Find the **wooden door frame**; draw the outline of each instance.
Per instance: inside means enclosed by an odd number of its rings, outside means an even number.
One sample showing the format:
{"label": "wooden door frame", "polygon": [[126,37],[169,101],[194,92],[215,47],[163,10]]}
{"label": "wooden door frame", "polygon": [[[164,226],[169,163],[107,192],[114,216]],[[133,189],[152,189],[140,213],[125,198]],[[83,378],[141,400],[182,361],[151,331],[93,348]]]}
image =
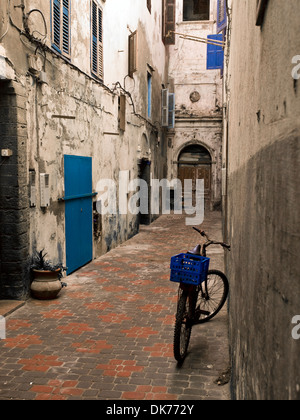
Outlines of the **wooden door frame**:
{"label": "wooden door frame", "polygon": [[[213,168],[215,163],[212,158],[212,152],[208,146],[202,143],[196,142],[188,142],[179,149],[177,153],[177,178],[179,178],[180,166],[180,165],[184,165],[194,167],[195,169],[198,168],[205,166],[209,166],[210,168],[210,177],[209,183],[210,181],[209,194],[209,199],[206,200],[210,203],[213,201]],[[180,159],[180,155],[190,146],[198,146],[199,148],[203,148],[207,151],[210,156],[211,163],[204,162],[194,163],[196,162],[181,161]],[[182,187],[184,188],[184,184]]]}

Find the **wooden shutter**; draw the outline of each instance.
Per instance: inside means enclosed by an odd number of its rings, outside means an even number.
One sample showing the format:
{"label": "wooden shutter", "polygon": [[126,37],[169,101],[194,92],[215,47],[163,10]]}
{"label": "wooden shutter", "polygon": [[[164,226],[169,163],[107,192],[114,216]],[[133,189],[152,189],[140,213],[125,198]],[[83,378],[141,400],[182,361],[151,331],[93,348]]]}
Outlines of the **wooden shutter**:
{"label": "wooden shutter", "polygon": [[52,38],[53,46],[57,48],[60,52],[61,44],[61,0],[53,0],[52,22]]}
{"label": "wooden shutter", "polygon": [[151,119],[152,113],[152,76],[148,71],[147,75],[148,93],[148,106],[147,115],[149,119]]}
{"label": "wooden shutter", "polygon": [[60,53],[66,56],[70,57],[70,0],[53,0],[52,17],[52,47]]}
{"label": "wooden shutter", "polygon": [[128,57],[128,73],[131,78],[133,78],[133,74],[137,71],[137,31],[136,31],[129,36]]}
{"label": "wooden shutter", "polygon": [[119,129],[123,131],[125,131],[126,127],[126,96],[122,94],[121,94],[119,98]]}
{"label": "wooden shutter", "polygon": [[95,1],[92,1],[92,20],[91,24],[92,28],[92,42],[91,50],[92,48],[91,59],[91,63],[92,73],[96,76],[103,80],[103,14],[102,10]]}
{"label": "wooden shutter", "polygon": [[217,33],[219,33],[223,31],[227,26],[227,16],[226,1],[228,0],[218,0],[217,15]]}
{"label": "wooden shutter", "polygon": [[70,55],[70,5],[70,1],[68,0],[63,0],[63,11],[62,16],[63,14],[62,29],[62,50],[64,54],[69,55]]}
{"label": "wooden shutter", "polygon": [[168,95],[169,96],[169,100],[168,124],[168,128],[173,129],[175,128],[175,94],[173,93]]}
{"label": "wooden shutter", "polygon": [[95,2],[93,0],[92,5],[92,69],[93,73],[98,74],[98,40],[97,42],[98,37],[98,33],[97,14],[97,6]]}
{"label": "wooden shutter", "polygon": [[163,13],[163,40],[166,45],[174,45],[175,43],[175,33],[169,34],[170,31],[175,31],[176,8],[176,1],[174,0],[164,0],[163,2],[164,6]]}
{"label": "wooden shutter", "polygon": [[[207,69],[210,70],[219,69],[223,69],[224,63],[224,51],[222,46],[215,45],[211,44],[208,44],[207,49]],[[213,42],[215,40],[219,41],[223,41],[223,36],[224,35],[221,34],[217,35],[209,35],[208,37],[208,41],[212,41]]]}
{"label": "wooden shutter", "polygon": [[103,14],[102,9],[98,8],[98,76],[103,80],[104,73],[103,68],[104,70],[103,55]]}
{"label": "wooden shutter", "polygon": [[163,89],[162,92],[162,126],[164,127],[168,127],[169,125],[169,90],[167,89]]}

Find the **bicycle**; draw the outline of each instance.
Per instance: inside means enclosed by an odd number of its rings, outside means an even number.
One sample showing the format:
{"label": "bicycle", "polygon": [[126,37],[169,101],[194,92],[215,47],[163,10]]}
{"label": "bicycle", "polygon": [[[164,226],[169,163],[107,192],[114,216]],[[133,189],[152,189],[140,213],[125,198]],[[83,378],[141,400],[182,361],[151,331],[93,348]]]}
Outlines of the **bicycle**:
{"label": "bicycle", "polygon": [[231,247],[226,243],[211,240],[204,231],[194,228],[202,237],[206,238],[206,242],[202,245],[197,245],[192,251],[172,257],[171,262],[171,281],[180,283],[178,294],[178,301],[174,334],[174,356],[178,363],[183,363],[187,354],[191,335],[192,327],[196,325],[208,322],[218,314],[223,307],[227,299],[229,291],[229,283],[225,274],[218,270],[209,270],[209,266],[210,260],[207,256],[207,248],[212,245],[220,245],[224,248],[230,251]]}

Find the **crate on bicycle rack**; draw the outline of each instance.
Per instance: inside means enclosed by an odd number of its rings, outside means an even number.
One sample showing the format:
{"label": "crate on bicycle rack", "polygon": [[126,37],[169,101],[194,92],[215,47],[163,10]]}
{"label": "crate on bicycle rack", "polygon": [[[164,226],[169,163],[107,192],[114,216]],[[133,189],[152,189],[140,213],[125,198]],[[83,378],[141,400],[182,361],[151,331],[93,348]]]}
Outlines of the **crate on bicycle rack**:
{"label": "crate on bicycle rack", "polygon": [[209,266],[210,259],[205,257],[200,256],[191,254],[180,254],[171,258],[171,265],[170,263],[171,272],[170,281],[174,282],[181,283],[198,286],[206,279]]}

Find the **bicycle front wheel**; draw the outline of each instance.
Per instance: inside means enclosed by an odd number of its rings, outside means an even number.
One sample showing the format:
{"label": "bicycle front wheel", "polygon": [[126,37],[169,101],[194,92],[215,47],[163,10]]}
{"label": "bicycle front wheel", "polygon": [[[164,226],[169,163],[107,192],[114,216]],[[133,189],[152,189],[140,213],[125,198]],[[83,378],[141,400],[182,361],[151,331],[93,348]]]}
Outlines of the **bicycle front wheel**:
{"label": "bicycle front wheel", "polygon": [[227,278],[224,273],[217,270],[208,271],[207,279],[200,287],[196,308],[196,323],[199,324],[207,322],[217,315],[223,307],[227,299],[229,291],[229,283]]}
{"label": "bicycle front wheel", "polygon": [[189,345],[191,335],[192,325],[193,325],[192,320],[190,316],[191,312],[191,304],[189,295],[187,292],[183,292],[180,297],[178,304],[177,310],[175,327],[174,334],[174,356],[178,363],[183,363],[186,357]]}

